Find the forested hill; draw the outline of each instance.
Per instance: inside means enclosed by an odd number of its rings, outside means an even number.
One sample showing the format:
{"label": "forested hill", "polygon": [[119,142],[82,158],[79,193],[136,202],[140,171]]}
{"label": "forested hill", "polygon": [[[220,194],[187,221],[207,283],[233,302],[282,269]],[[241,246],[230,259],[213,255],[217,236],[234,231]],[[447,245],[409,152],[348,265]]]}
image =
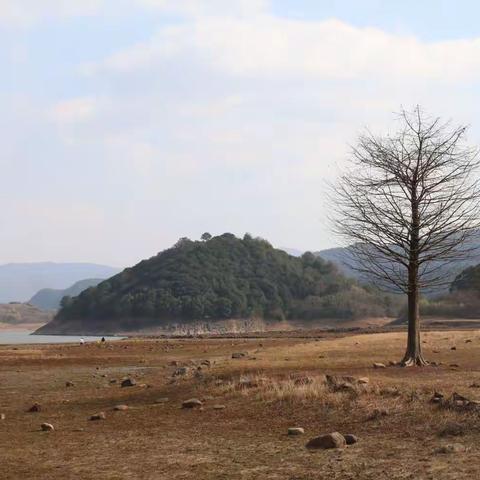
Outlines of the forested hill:
{"label": "forested hill", "polygon": [[241,239],[227,233],[213,238],[205,234],[202,241],[179,240],[175,246],[130,268],[71,299],[64,298],[62,307],[52,324],[45,329],[51,332],[71,322],[98,330],[103,327],[109,331],[118,331],[122,329],[135,329],[181,321],[230,319],[255,317],[280,320],[287,318],[305,319],[328,318],[350,319],[355,316],[383,315],[388,312],[388,298],[369,292],[338,272],[335,266],[309,253],[297,258],[272,247],[267,241],[246,235]]}
{"label": "forested hill", "polygon": [[451,288],[450,287],[451,292],[462,291],[472,291],[478,294],[480,291],[480,264],[469,267],[459,274],[452,283]]}

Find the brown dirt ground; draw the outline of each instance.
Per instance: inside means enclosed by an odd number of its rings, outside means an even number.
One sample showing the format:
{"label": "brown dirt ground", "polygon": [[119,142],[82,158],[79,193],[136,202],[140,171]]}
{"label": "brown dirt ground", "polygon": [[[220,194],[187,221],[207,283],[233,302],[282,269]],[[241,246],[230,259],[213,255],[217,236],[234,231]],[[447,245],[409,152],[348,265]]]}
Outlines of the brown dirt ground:
{"label": "brown dirt ground", "polygon": [[[406,334],[397,332],[366,335],[326,336],[322,338],[127,340],[107,344],[0,347],[0,412],[7,416],[0,423],[0,476],[2,480],[45,479],[54,480],[193,479],[197,480],[278,479],[292,480],[341,479],[480,479],[480,423],[478,414],[446,410],[428,402],[435,389],[450,394],[454,391],[480,400],[480,389],[468,388],[474,382],[480,383],[480,331],[428,331],[424,335],[424,349],[428,359],[443,363],[440,367],[372,369],[372,363],[401,359]],[[298,393],[284,397],[260,384],[241,389],[237,379],[264,377],[279,385],[293,374],[304,374],[320,378],[327,373],[370,377],[371,392],[358,395],[319,392],[314,398]],[[305,444],[309,438],[332,431],[356,434],[360,439],[357,444],[342,450],[307,451]],[[200,377],[190,375],[172,380],[172,360],[188,365],[208,358],[213,366],[202,369]],[[461,423],[466,431],[459,437],[442,437],[438,433],[449,420]],[[439,446],[460,442],[467,448],[466,452],[450,454],[434,453]],[[206,398],[203,409],[180,409],[181,402],[190,397]],[[109,380],[120,380],[128,375],[137,380],[137,387],[123,388]],[[292,426],[305,427],[305,436],[288,437],[285,431]],[[390,414],[375,420],[367,420],[374,408],[386,408]],[[106,412],[106,420],[89,421],[89,416],[100,411]],[[40,426],[44,422],[53,423],[55,432],[42,432]],[[39,413],[26,413],[35,401],[43,407]],[[249,352],[245,359],[232,359],[231,354],[238,351]],[[114,412],[111,408],[122,403],[131,407],[126,411]],[[225,404],[225,410],[213,410],[213,404]],[[159,397],[168,397],[168,403],[155,403]],[[74,381],[75,387],[66,388],[65,381]],[[398,394],[394,394],[386,387],[397,387]]]}

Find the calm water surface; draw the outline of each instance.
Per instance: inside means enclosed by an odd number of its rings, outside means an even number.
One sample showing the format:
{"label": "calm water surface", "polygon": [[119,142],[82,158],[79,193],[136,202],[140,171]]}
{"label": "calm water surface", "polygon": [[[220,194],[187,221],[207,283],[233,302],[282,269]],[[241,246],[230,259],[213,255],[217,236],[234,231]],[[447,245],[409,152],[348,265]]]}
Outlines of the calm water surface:
{"label": "calm water surface", "polygon": [[[9,344],[16,344],[61,343],[79,343],[81,337],[87,342],[93,342],[98,341],[103,337],[99,336],[75,336],[53,335],[30,335],[30,332],[8,331],[0,331],[0,345]],[[119,340],[124,337],[105,337],[107,341]]]}

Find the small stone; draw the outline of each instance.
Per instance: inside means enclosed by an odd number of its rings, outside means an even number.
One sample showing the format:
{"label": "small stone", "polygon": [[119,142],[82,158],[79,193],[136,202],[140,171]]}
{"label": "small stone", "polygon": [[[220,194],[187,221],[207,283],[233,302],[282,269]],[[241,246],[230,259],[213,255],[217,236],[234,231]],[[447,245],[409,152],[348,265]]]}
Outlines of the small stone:
{"label": "small stone", "polygon": [[188,374],[189,370],[189,368],[187,367],[179,367],[174,371],[172,375],[173,377],[178,376],[183,376]]}
{"label": "small stone", "polygon": [[434,394],[430,401],[432,402],[430,403],[441,403],[443,402],[445,398],[444,394],[443,394],[439,392],[434,392]]}
{"label": "small stone", "polygon": [[2,413],[0,415],[0,420],[5,420],[6,418],[6,414]]}
{"label": "small stone", "polygon": [[367,377],[362,377],[358,378],[358,383],[361,384],[368,384],[369,382],[369,378]]}
{"label": "small stone", "polygon": [[319,436],[312,439],[306,444],[306,448],[311,449],[321,449],[344,448],[346,445],[346,441],[343,435],[337,432],[332,432],[332,433],[324,435]]}
{"label": "small stone", "polygon": [[379,369],[383,369],[386,368],[385,364],[379,362],[375,362],[374,364],[373,362],[373,368]]}
{"label": "small stone", "polygon": [[223,405],[217,404],[219,405],[214,405],[213,408],[215,410],[223,410],[227,407],[224,405]]}
{"label": "small stone", "polygon": [[48,423],[42,423],[41,426],[41,430],[44,431],[53,431],[54,429],[53,425]]}
{"label": "small stone", "polygon": [[247,354],[243,352],[235,352],[234,354],[233,352],[231,358],[234,359],[239,359],[243,358],[247,356]]}
{"label": "small stone", "polygon": [[289,436],[302,435],[306,432],[304,432],[304,428],[298,427],[290,427],[287,432]]}
{"label": "small stone", "polygon": [[119,404],[121,405],[117,405],[112,409],[115,411],[125,411],[129,409],[129,407],[128,406],[124,404]]}
{"label": "small stone", "polygon": [[65,383],[66,387],[73,387],[75,386],[74,382],[70,381],[68,381]]}
{"label": "small stone", "polygon": [[358,442],[358,437],[352,434],[345,434],[344,437],[347,445],[352,445]]}
{"label": "small stone", "polygon": [[110,379],[109,383],[112,384],[116,384],[117,383],[117,379]]}
{"label": "small stone", "polygon": [[99,413],[92,415],[90,418],[91,421],[105,420],[106,418],[106,414],[103,412],[99,412]]}
{"label": "small stone", "polygon": [[456,346],[452,346],[451,349],[452,350],[456,350],[457,349]]}
{"label": "small stone", "polygon": [[436,450],[435,453],[444,454],[458,453],[465,452],[466,450],[465,446],[463,444],[457,443],[453,443],[455,444],[449,444],[441,447]]}
{"label": "small stone", "polygon": [[131,387],[136,385],[136,381],[135,380],[130,378],[127,378],[123,380],[121,384],[121,387]]}
{"label": "small stone", "polygon": [[466,338],[465,343],[470,343],[473,341],[471,339],[467,339]]}
{"label": "small stone", "polygon": [[472,383],[470,386],[469,384],[469,388],[480,388],[480,384],[473,382],[475,383]]}
{"label": "small stone", "polygon": [[200,407],[204,404],[198,399],[194,398],[190,399],[189,399],[182,402],[182,408],[193,408]]}
{"label": "small stone", "polygon": [[34,403],[28,410],[28,412],[40,412],[41,410],[41,405],[37,403]]}

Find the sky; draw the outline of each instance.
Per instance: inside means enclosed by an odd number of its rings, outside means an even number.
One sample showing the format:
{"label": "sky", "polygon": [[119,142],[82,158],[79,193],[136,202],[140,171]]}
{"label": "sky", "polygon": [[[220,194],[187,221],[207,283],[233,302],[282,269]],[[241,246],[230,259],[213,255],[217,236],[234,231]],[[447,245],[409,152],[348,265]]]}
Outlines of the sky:
{"label": "sky", "polygon": [[203,232],[261,235],[276,246],[316,251],[339,244],[329,228],[328,188],[348,162],[350,148],[364,128],[383,134],[395,127],[394,112],[420,104],[427,113],[470,126],[468,140],[475,145],[480,144],[480,6],[477,1],[414,0],[81,0],[0,0],[0,262],[63,261],[96,262],[125,268],[168,247],[181,237],[198,239]]}

